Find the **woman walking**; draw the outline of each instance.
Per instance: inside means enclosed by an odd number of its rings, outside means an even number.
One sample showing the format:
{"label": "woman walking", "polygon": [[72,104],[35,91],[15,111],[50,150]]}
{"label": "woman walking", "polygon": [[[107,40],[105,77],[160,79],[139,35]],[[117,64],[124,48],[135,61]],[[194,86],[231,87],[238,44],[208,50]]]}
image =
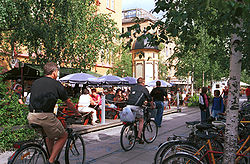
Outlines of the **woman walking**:
{"label": "woman walking", "polygon": [[201,122],[207,122],[208,118],[210,117],[209,104],[209,98],[207,94],[207,87],[203,87],[202,90],[202,91],[199,97],[199,105],[201,112]]}

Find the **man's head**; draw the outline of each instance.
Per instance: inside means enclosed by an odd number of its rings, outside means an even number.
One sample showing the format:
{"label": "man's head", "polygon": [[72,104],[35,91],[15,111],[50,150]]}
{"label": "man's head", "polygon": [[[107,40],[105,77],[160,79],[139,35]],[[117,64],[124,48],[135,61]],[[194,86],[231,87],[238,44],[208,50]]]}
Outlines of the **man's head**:
{"label": "man's head", "polygon": [[205,94],[207,93],[207,87],[202,87],[202,93]]}
{"label": "man's head", "polygon": [[58,75],[58,69],[57,65],[53,62],[48,62],[50,63],[46,63],[43,68],[44,69],[44,73],[46,76],[50,76],[51,78],[56,79]]}
{"label": "man's head", "polygon": [[218,97],[219,95],[220,97],[220,91],[219,90],[215,90],[214,92],[214,96]]}
{"label": "man's head", "polygon": [[159,87],[161,86],[161,81],[156,81],[156,86]]}
{"label": "man's head", "polygon": [[144,85],[145,81],[142,77],[139,77],[137,80],[137,84],[142,85]]}

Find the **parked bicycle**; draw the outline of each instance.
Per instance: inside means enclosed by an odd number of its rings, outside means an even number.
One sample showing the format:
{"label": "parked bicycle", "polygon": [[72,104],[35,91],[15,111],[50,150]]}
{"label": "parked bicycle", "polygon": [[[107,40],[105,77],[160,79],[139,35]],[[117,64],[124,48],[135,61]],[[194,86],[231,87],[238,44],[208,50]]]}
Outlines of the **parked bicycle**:
{"label": "parked bicycle", "polygon": [[[217,164],[223,162],[223,147],[221,143],[222,141],[218,142],[218,136],[220,140],[220,129],[219,127],[218,131],[212,130],[212,132],[208,125],[207,127],[198,125],[199,132],[204,131],[201,133],[194,133],[194,141],[188,139],[190,136],[186,138],[178,136],[172,138],[177,140],[172,140],[164,143],[160,146],[155,156],[155,163],[190,163],[196,163]],[[241,140],[238,141],[239,150],[235,153],[237,157],[235,161],[237,163],[247,164],[248,160],[247,156],[250,151],[249,141],[250,141],[249,129],[246,125],[243,129],[239,131],[244,131],[249,133],[241,136]],[[249,123],[249,121],[240,121],[241,124],[245,124]],[[215,126],[220,126],[217,121]],[[197,125],[194,126],[197,128]],[[192,158],[192,162],[191,161]]]}
{"label": "parked bicycle", "polygon": [[[31,124],[30,126],[40,133],[37,134],[43,135],[36,140],[28,141],[20,145],[19,146],[19,147],[10,158],[8,162],[8,164],[27,164],[25,163],[34,164],[45,164],[49,157],[48,148],[45,141],[46,137],[46,135],[43,130],[43,128],[39,125],[35,124]],[[63,113],[60,117],[66,122],[66,130],[68,134],[68,137],[66,142],[65,153],[65,163],[68,164],[80,163],[83,164],[85,159],[85,146],[83,138],[76,132],[71,128],[69,126],[77,120],[77,116],[70,116]],[[57,161],[54,163],[60,164],[59,160],[61,152],[60,152],[57,157],[55,161]]]}
{"label": "parked bicycle", "polygon": [[[123,150],[127,151],[131,150],[134,146],[136,142],[136,138],[138,134],[138,130],[137,127],[139,122],[136,118],[136,120],[132,122],[123,122],[124,125],[123,126],[121,130],[120,141],[121,146]],[[151,119],[151,114],[150,110],[151,110],[149,106],[143,106],[144,118],[144,122],[143,129],[142,133],[143,139],[146,143],[151,143],[156,139],[158,132],[158,128],[154,120]]]}

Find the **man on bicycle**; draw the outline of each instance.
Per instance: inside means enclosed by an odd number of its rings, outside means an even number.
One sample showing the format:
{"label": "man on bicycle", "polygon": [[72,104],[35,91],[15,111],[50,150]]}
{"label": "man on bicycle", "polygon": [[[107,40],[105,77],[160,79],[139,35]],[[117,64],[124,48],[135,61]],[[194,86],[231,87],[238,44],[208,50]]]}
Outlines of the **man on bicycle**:
{"label": "man on bicycle", "polygon": [[[47,136],[46,141],[47,147],[48,145],[48,150],[50,155],[48,163],[53,163],[58,154],[62,149],[67,139],[67,133],[64,128],[60,121],[58,120],[53,112],[58,99],[60,99],[65,102],[70,109],[74,110],[77,115],[81,114],[75,109],[74,105],[68,97],[66,92],[63,86],[60,82],[56,81],[58,74],[58,69],[56,64],[52,62],[47,63],[43,66],[45,76],[33,82],[31,89],[30,103],[29,107],[30,111],[27,118],[30,124],[37,124],[43,127],[43,129]],[[56,137],[57,141],[55,142]]]}
{"label": "man on bicycle", "polygon": [[145,100],[147,99],[149,103],[150,101],[152,105],[153,104],[152,99],[147,88],[144,86],[144,82],[145,82],[143,78],[139,77],[137,80],[137,85],[133,86],[131,89],[131,91],[128,97],[127,106],[128,107],[133,111],[136,112],[136,118],[140,119],[139,120],[139,126],[137,140],[140,143],[138,144],[142,144],[144,143],[141,137],[142,131],[143,130],[144,118],[143,110],[142,106]]}

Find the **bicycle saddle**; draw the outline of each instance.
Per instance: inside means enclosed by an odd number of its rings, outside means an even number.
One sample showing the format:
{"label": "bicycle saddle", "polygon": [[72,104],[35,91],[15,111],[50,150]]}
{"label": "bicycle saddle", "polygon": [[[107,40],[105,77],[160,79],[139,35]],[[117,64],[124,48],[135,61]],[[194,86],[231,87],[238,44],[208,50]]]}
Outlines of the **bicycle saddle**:
{"label": "bicycle saddle", "polygon": [[200,138],[205,139],[211,139],[217,137],[217,135],[215,134],[211,134],[197,133],[199,134],[195,134]]}
{"label": "bicycle saddle", "polygon": [[209,124],[197,124],[196,127],[198,130],[205,130],[209,129],[213,127],[213,125]]}
{"label": "bicycle saddle", "polygon": [[200,123],[200,121],[194,121],[190,122],[186,122],[187,125],[195,125]]}

